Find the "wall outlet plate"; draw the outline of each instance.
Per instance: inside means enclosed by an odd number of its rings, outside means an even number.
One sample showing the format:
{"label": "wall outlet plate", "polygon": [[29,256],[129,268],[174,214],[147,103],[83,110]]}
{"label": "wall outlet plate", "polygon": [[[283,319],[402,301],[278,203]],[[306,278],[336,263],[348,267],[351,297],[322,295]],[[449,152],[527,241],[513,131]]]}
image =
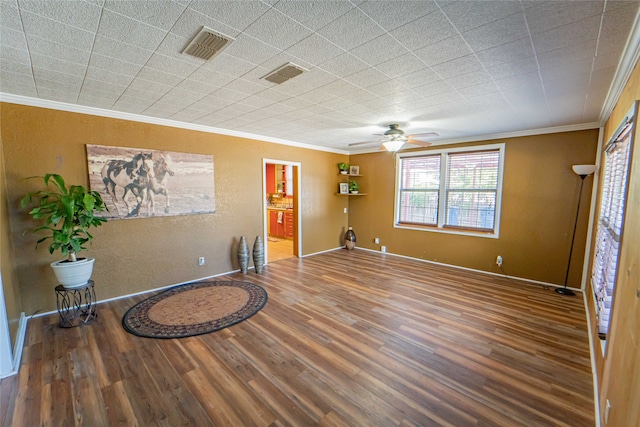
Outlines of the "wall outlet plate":
{"label": "wall outlet plate", "polygon": [[205,258],[203,257],[199,257],[198,261],[198,265],[201,266],[205,265]]}

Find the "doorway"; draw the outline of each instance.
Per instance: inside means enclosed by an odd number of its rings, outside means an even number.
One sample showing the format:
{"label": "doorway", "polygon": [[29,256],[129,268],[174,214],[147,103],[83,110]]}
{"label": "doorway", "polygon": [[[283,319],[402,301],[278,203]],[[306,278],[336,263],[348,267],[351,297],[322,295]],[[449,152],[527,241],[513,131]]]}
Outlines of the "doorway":
{"label": "doorway", "polygon": [[265,262],[268,263],[299,256],[301,244],[299,199],[300,189],[300,163],[269,159],[263,159],[263,182],[264,220]]}

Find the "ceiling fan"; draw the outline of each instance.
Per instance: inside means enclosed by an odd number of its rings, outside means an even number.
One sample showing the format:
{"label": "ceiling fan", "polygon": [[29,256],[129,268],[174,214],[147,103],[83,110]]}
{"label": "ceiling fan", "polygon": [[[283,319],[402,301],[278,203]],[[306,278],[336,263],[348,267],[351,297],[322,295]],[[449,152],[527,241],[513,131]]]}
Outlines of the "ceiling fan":
{"label": "ceiling fan", "polygon": [[385,150],[392,152],[397,152],[406,144],[411,144],[424,147],[431,146],[430,142],[420,140],[419,138],[424,138],[430,136],[438,136],[437,132],[433,132],[407,135],[402,129],[399,129],[399,124],[393,123],[388,125],[389,129],[382,134],[373,134],[383,136],[382,140],[352,143],[348,145],[349,147],[377,143],[381,143],[380,151]]}

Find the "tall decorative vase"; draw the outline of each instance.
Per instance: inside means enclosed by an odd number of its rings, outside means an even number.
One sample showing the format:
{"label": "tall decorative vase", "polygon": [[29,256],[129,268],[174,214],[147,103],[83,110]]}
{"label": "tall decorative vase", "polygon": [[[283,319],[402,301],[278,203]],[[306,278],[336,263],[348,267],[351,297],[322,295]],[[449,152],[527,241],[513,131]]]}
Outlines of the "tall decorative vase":
{"label": "tall decorative vase", "polygon": [[355,249],[356,236],[353,230],[352,231],[352,227],[348,227],[348,229],[346,233],[345,234],[345,245],[346,249],[351,250]]}
{"label": "tall decorative vase", "polygon": [[256,236],[253,248],[253,258],[255,270],[256,274],[260,274],[263,272],[264,258],[264,247],[263,242],[260,236]]}
{"label": "tall decorative vase", "polygon": [[247,272],[249,261],[249,249],[244,234],[240,239],[238,246],[237,256],[240,269],[243,274],[246,274]]}

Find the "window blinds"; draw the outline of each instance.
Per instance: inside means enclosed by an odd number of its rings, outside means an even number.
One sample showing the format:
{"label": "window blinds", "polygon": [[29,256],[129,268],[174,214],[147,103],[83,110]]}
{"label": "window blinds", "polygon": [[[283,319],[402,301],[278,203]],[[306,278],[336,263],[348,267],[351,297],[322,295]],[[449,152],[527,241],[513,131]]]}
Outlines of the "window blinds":
{"label": "window blinds", "polygon": [[605,153],[605,162],[602,181],[602,191],[596,237],[594,262],[592,268],[592,286],[595,292],[598,329],[600,339],[605,339],[608,332],[617,272],[620,241],[622,237],[628,175],[633,124],[629,118],[611,142],[607,146]]}

